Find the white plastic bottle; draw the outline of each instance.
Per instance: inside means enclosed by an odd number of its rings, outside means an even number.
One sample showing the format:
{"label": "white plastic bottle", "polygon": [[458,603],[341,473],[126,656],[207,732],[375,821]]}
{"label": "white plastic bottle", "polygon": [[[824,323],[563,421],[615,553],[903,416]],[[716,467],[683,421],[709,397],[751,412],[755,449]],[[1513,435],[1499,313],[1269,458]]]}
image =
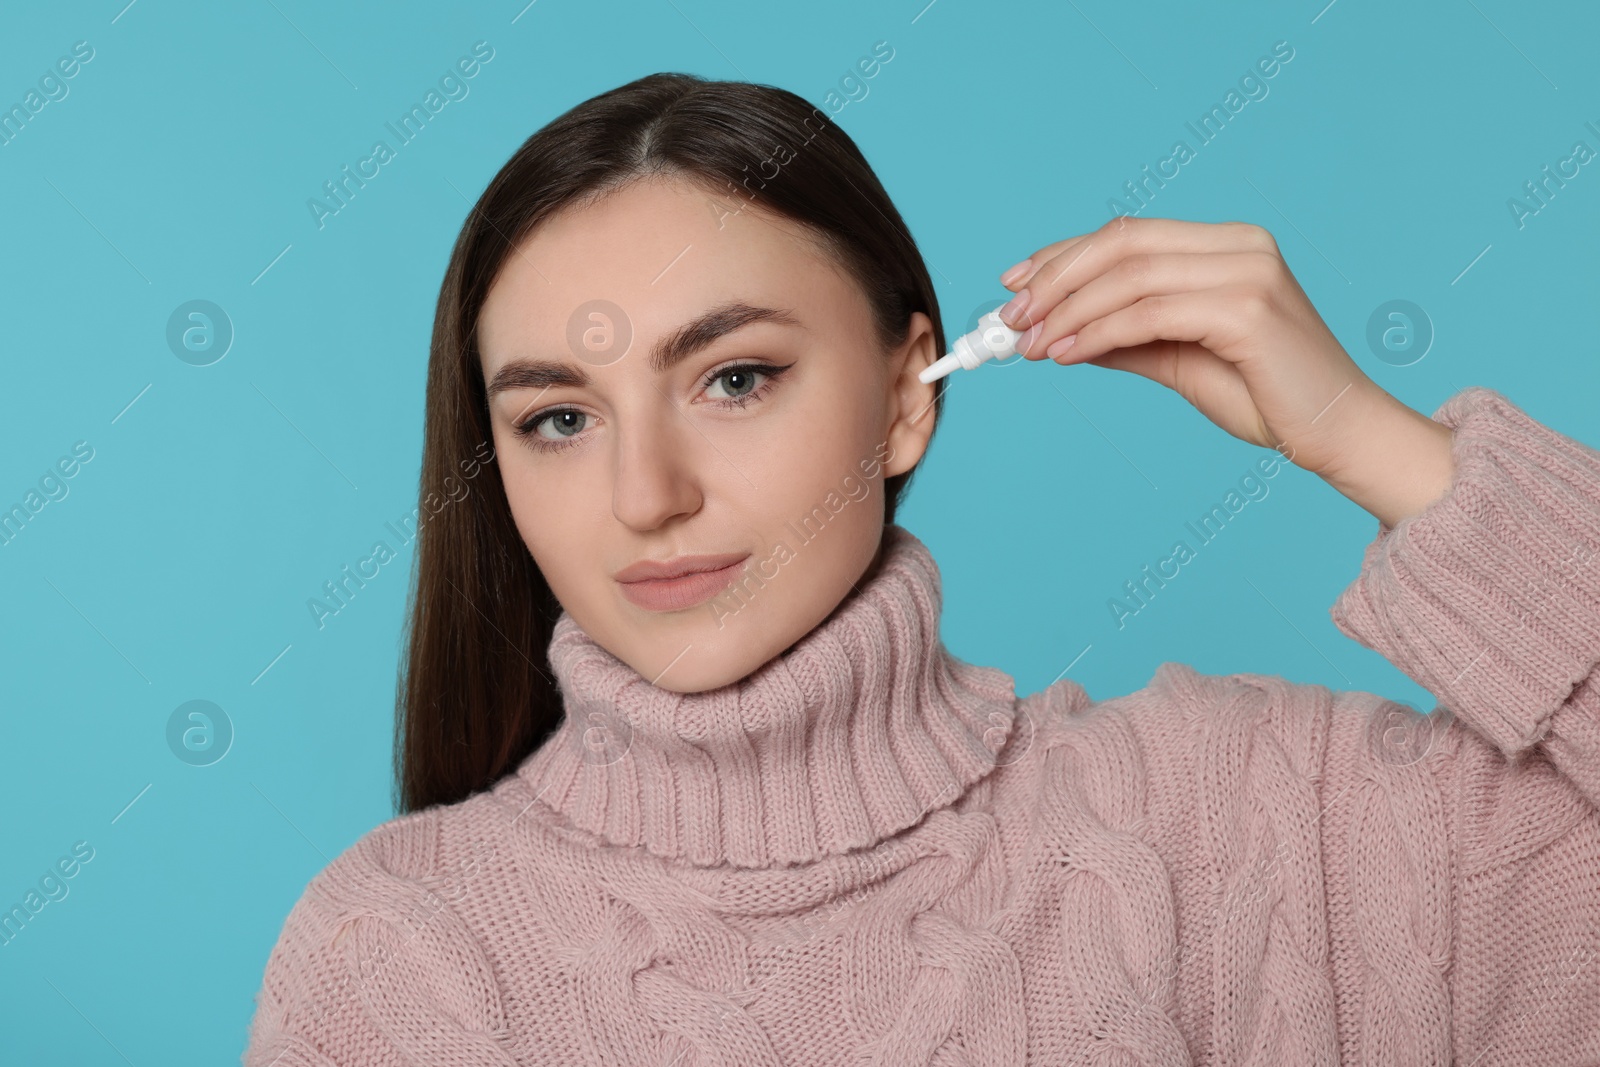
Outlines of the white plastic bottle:
{"label": "white plastic bottle", "polygon": [[923,383],[933,382],[958,369],[973,370],[990,359],[1007,357],[1016,354],[1016,345],[1024,333],[1006,325],[999,317],[999,307],[979,318],[977,328],[957,339],[952,346],[951,351],[921,372],[918,377]]}

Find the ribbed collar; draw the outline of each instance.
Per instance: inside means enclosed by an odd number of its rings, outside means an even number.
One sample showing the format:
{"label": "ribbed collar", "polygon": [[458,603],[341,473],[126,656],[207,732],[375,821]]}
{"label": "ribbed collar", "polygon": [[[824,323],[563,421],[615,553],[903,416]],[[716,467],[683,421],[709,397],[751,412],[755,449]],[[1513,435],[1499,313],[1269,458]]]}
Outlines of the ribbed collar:
{"label": "ribbed collar", "polygon": [[686,695],[655,686],[592,640],[565,611],[555,625],[549,652],[567,712],[557,731],[517,769],[539,800],[602,841],[698,866],[770,867],[809,862],[880,842],[953,802],[994,767],[1016,720],[1014,679],[998,669],[968,664],[950,655],[939,638],[940,574],[926,546],[906,529],[888,525],[878,572],[792,647],[736,683]]}

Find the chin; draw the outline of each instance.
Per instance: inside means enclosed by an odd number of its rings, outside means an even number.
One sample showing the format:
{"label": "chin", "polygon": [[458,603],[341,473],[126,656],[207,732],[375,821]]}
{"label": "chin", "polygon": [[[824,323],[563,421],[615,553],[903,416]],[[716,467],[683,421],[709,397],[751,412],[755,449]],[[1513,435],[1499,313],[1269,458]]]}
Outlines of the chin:
{"label": "chin", "polygon": [[665,690],[686,694],[704,692],[735,683],[752,673],[761,663],[721,657],[710,651],[703,652],[698,645],[685,653],[663,674],[661,665],[671,662],[675,652],[663,649],[659,654],[629,665],[646,681],[660,673],[656,686]]}
{"label": "chin", "polygon": [[684,627],[654,643],[643,665],[629,664],[647,680],[661,675],[655,684],[661,688],[682,693],[702,692],[735,683],[756,671],[775,656],[793,646],[809,630],[793,623],[773,630],[774,619],[753,619],[749,610],[736,619],[728,619],[721,627],[702,611],[696,625]]}

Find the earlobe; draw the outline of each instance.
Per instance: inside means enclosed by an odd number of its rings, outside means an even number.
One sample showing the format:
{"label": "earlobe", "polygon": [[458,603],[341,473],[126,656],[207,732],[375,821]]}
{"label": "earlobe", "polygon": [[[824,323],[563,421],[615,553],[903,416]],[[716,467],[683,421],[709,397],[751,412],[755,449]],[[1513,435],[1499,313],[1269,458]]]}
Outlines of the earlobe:
{"label": "earlobe", "polygon": [[892,414],[887,437],[889,459],[885,460],[883,471],[885,477],[892,477],[914,467],[926,451],[936,420],[934,401],[937,395],[937,383],[923,383],[919,377],[920,372],[938,359],[931,319],[924,312],[914,312],[904,343],[894,362],[895,377],[891,385]]}

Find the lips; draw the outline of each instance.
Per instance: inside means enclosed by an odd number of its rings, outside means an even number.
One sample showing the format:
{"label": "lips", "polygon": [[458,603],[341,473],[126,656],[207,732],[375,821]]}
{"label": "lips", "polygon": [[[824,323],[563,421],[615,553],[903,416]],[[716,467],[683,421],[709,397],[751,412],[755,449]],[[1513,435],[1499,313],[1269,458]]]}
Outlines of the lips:
{"label": "lips", "polygon": [[627,583],[642,581],[675,579],[689,574],[715,571],[748,558],[749,553],[726,553],[713,555],[678,556],[664,561],[641,560],[617,572],[614,576],[617,581]]}
{"label": "lips", "polygon": [[631,565],[615,575],[624,596],[637,606],[654,611],[680,610],[702,603],[726,587],[739,572],[749,552],[716,555],[684,556],[665,561],[644,560]]}

